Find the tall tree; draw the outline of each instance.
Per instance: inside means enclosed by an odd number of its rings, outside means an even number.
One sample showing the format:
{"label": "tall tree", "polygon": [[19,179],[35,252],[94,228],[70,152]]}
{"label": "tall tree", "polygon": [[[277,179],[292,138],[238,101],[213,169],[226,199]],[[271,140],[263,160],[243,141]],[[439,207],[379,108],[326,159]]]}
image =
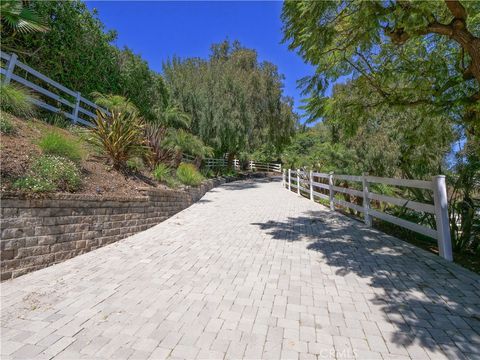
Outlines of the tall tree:
{"label": "tall tree", "polygon": [[480,2],[451,0],[441,1],[383,1],[338,0],[334,1],[286,1],[283,8],[284,40],[307,61],[316,67],[316,74],[303,80],[304,89],[310,96],[307,108],[313,120],[323,115],[325,102],[323,96],[331,83],[342,78],[363,76],[381,97],[384,103],[406,106],[415,106],[419,104],[432,104],[441,112],[448,111],[472,133],[479,132],[480,115],[479,95],[480,69]]}
{"label": "tall tree", "polygon": [[292,100],[282,97],[283,77],[279,74],[276,66],[268,62],[258,62],[256,51],[242,47],[238,42],[230,43],[226,41],[219,44],[214,44],[209,59],[190,58],[182,60],[176,57],[164,64],[164,75],[174,101],[186,112],[192,116],[192,131],[200,137],[220,154],[227,152],[233,155],[243,151],[251,151],[267,142],[280,147],[288,140],[293,131],[296,119],[292,109]]}

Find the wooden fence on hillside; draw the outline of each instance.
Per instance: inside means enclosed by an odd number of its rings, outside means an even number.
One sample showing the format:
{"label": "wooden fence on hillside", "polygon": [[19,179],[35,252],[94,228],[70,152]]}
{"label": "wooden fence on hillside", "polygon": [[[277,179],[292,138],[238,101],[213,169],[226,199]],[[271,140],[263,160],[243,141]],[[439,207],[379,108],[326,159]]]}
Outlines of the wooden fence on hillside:
{"label": "wooden fence on hillside", "polygon": [[[447,194],[445,176],[441,175],[433,177],[431,181],[399,179],[369,176],[365,175],[361,176],[341,175],[289,169],[283,172],[283,185],[289,190],[295,189],[298,195],[308,197],[313,201],[321,199],[329,203],[330,208],[333,212],[336,206],[352,209],[363,214],[364,221],[367,226],[372,226],[372,218],[377,218],[437,240],[440,255],[449,261],[453,260],[449,223]],[[436,230],[380,211],[371,207],[371,201],[387,203],[409,209],[418,212],[435,215]],[[370,184],[380,184],[425,190],[433,192],[433,204],[424,203],[377,193],[371,190]],[[356,183],[361,190],[345,186],[349,181],[352,185]],[[335,196],[337,194],[345,194],[350,195],[342,200]],[[356,199],[362,199],[360,204],[351,201],[351,195]],[[344,186],[341,186],[342,181]]]}
{"label": "wooden fence on hillside", "polygon": [[96,110],[100,110],[108,114],[108,111],[100,107],[91,101],[83,97],[80,92],[72,90],[66,87],[44,75],[25,64],[19,61],[16,54],[9,54],[0,51],[1,65],[0,72],[3,76],[3,84],[9,84],[12,80],[30,89],[33,93],[42,95],[39,97],[30,97],[32,103],[46,110],[63,116],[69,119],[75,124],[79,123],[87,126],[91,126],[91,119],[97,118],[95,114]]}
{"label": "wooden fence on hillside", "polygon": [[261,171],[272,172],[281,173],[282,171],[282,165],[278,163],[257,162],[253,160],[249,162],[249,169],[252,171]]}

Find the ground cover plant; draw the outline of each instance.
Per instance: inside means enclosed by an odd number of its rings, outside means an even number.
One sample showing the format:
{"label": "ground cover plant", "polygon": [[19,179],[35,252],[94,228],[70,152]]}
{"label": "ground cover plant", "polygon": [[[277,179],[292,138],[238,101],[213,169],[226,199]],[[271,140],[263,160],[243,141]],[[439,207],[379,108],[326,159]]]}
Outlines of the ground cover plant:
{"label": "ground cover plant", "polygon": [[27,117],[29,116],[33,116],[35,111],[35,107],[29,99],[29,97],[34,97],[34,95],[24,88],[18,85],[12,84],[0,84],[0,110],[10,113],[14,115]]}
{"label": "ground cover plant", "polygon": [[45,134],[40,140],[38,144],[39,146],[45,154],[54,155],[62,157],[69,159],[73,161],[79,161],[82,157],[80,145],[76,141],[71,138],[68,138],[59,132],[55,131],[52,131]]}
{"label": "ground cover plant", "polygon": [[14,188],[22,190],[27,190],[33,192],[43,192],[62,191],[73,192],[79,189],[81,185],[81,174],[75,163],[63,157],[50,155],[44,155],[35,160],[28,172],[28,175],[18,180],[14,183]]}
{"label": "ground cover plant", "polygon": [[204,178],[194,165],[186,163],[181,163],[177,169],[176,174],[177,178],[182,184],[192,186],[196,186],[200,185]]}

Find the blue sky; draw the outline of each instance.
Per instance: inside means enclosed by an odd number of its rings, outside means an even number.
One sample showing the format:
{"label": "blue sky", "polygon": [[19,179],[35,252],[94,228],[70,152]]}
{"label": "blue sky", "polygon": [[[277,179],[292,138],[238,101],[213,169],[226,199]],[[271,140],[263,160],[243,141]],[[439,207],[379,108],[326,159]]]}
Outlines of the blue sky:
{"label": "blue sky", "polygon": [[227,38],[232,41],[238,39],[245,47],[257,49],[260,60],[267,60],[277,65],[280,71],[285,77],[284,94],[294,98],[296,110],[300,104],[301,95],[296,83],[298,79],[313,73],[313,68],[305,63],[297,54],[288,50],[286,44],[281,44],[282,35],[280,15],[283,2],[170,2],[136,1],[87,1],[87,6],[91,9],[96,8],[100,19],[108,29],[114,29],[119,33],[116,45],[120,47],[127,46],[145,59],[153,70],[161,72],[162,62],[174,55],[182,57],[208,57],[211,43],[218,43]]}

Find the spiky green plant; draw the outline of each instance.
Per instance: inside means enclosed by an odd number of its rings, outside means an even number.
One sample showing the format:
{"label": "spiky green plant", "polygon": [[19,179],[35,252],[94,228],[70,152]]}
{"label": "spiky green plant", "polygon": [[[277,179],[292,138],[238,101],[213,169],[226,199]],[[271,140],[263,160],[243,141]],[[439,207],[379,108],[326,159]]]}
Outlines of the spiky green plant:
{"label": "spiky green plant", "polygon": [[102,150],[104,154],[108,156],[114,168],[118,170],[127,170],[126,162],[131,158],[137,156],[142,156],[146,149],[143,138],[144,130],[144,125],[142,120],[134,114],[128,113],[120,113],[113,110],[110,116],[98,110],[96,118],[93,122],[94,127],[90,131],[90,136],[87,138],[90,143]]}
{"label": "spiky green plant", "polygon": [[69,139],[65,136],[59,132],[55,131],[51,131],[42,136],[38,144],[39,146],[45,154],[54,155],[60,156],[74,161],[79,161],[82,157],[82,153],[80,145],[75,140]]}
{"label": "spiky green plant", "polygon": [[191,116],[184,112],[176,105],[170,105],[160,114],[161,122],[162,124],[167,127],[179,128],[188,129],[191,123]]}
{"label": "spiky green plant", "polygon": [[18,116],[24,117],[33,116],[35,112],[34,106],[30,99],[35,97],[26,89],[18,85],[14,84],[0,84],[0,108],[1,110],[12,114]]}
{"label": "spiky green plant", "polygon": [[176,175],[180,182],[185,185],[196,186],[200,185],[204,178],[194,165],[185,163],[181,163],[177,169]]}
{"label": "spiky green plant", "polygon": [[159,163],[155,168],[152,173],[153,178],[161,182],[166,182],[168,178],[172,177],[172,169],[167,165],[163,163]]}

